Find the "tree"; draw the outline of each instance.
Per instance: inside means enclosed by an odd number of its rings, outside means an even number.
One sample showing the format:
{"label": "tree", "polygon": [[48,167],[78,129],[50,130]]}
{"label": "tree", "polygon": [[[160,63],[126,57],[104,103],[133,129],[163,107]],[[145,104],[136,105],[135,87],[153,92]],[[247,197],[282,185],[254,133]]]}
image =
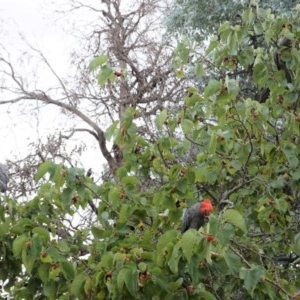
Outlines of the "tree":
{"label": "tree", "polygon": [[167,21],[168,29],[172,34],[181,35],[187,35],[201,41],[206,40],[216,31],[223,22],[228,21],[235,23],[241,23],[241,11],[249,6],[255,6],[258,2],[261,8],[270,8],[274,12],[280,14],[285,14],[288,16],[291,14],[292,10],[297,3],[297,1],[282,1],[274,0],[266,2],[264,1],[251,1],[247,0],[241,1],[230,0],[220,1],[216,0],[212,1],[182,0],[177,0],[168,15]]}
{"label": "tree", "polygon": [[[224,22],[206,49],[205,56],[196,54],[183,43],[177,48],[175,62],[178,77],[184,77],[188,58],[195,55],[197,64],[193,70],[200,80],[207,67],[214,66],[220,77],[210,79],[202,91],[198,87],[188,86],[183,105],[178,111],[165,107],[154,117],[155,138],[138,130],[140,124],[136,119],[137,107],[127,107],[123,112],[119,127],[114,124],[103,133],[103,137],[110,138],[122,151],[122,159],[112,171],[113,177],[98,185],[81,169],[47,161],[40,165],[35,178],[41,185],[36,196],[26,203],[17,203],[12,199],[3,199],[8,204],[1,206],[1,268],[0,279],[4,281],[4,288],[16,299],[117,299],[121,298],[148,299],[284,299],[297,298],[299,294],[298,268],[290,255],[291,264],[283,265],[280,254],[299,254],[298,198],[299,172],[299,101],[298,48],[299,34],[298,25],[299,9],[294,10],[293,18],[273,14],[268,10],[253,6],[243,12],[241,25]],[[181,235],[180,231],[183,208],[196,202],[195,198],[212,198],[215,208],[208,223],[198,231],[191,229]],[[64,223],[88,206],[92,207],[95,217],[93,224],[88,222],[65,229]],[[90,64],[102,74],[108,58],[101,55]],[[251,81],[251,91],[245,90],[239,75],[243,71]],[[268,96],[260,103],[255,95],[263,88],[268,88]],[[291,83],[284,69],[280,69],[274,59],[276,54],[292,76]],[[282,36],[291,42],[281,47],[278,42]],[[38,100],[45,101],[45,95],[33,94]],[[259,46],[253,43],[253,36],[259,36]],[[104,81],[113,88],[109,75]]]}
{"label": "tree", "polygon": [[[49,104],[57,107],[62,113],[75,119],[70,127],[53,134],[47,139],[42,139],[32,146],[34,154],[30,153],[29,157],[34,163],[24,165],[36,165],[51,156],[58,161],[70,162],[66,155],[59,153],[74,135],[84,132],[92,136],[109,168],[108,172],[113,175],[122,161],[122,155],[118,145],[107,146],[104,135],[105,130],[111,125],[121,127],[126,108],[130,107],[139,111],[134,118],[140,121],[138,130],[144,135],[153,136],[150,119],[165,106],[175,107],[179,104],[182,87],[181,83],[172,72],[172,47],[153,33],[162,30],[160,15],[169,7],[167,2],[163,5],[158,1],[134,1],[130,7],[123,7],[120,1],[111,0],[95,5],[84,4],[79,1],[72,1],[67,9],[73,13],[88,13],[90,18],[96,20],[86,29],[87,33],[80,45],[87,45],[81,48],[77,53],[73,53],[73,63],[76,67],[75,78],[61,78],[57,73],[43,53],[37,48],[30,46],[31,52],[37,55],[37,59],[45,65],[57,81],[58,85],[47,89],[40,88],[35,82],[28,82],[26,75],[22,75],[22,71],[10,60],[8,52],[3,50],[1,59],[3,80],[1,90],[3,94],[1,105],[15,104],[20,103],[25,106],[33,105],[37,102],[48,105],[40,108],[40,112],[49,108]],[[10,162],[14,178],[28,172],[13,168],[15,164]],[[73,148],[72,153],[81,153],[84,149],[84,144]],[[15,195],[24,195],[24,191],[17,191]],[[94,70],[98,72],[96,77],[90,72]],[[30,189],[25,182],[22,186]],[[48,152],[54,147],[56,151]],[[21,177],[17,182],[24,181]],[[92,61],[91,57],[98,57]]]}

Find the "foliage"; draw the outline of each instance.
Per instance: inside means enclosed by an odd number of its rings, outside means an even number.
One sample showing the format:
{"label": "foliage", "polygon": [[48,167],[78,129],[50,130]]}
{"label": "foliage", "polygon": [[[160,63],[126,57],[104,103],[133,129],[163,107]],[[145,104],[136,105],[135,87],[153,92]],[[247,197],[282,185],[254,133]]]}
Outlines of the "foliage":
{"label": "foliage", "polygon": [[[135,117],[139,133],[145,136],[153,135],[152,119],[165,106],[177,108],[178,103],[182,102],[182,83],[177,79],[172,67],[173,47],[161,38],[163,30],[161,22],[162,17],[169,8],[169,1],[141,0],[132,1],[130,6],[118,0],[92,1],[88,4],[77,0],[72,0],[59,8],[53,3],[56,14],[60,11],[62,15],[55,19],[65,28],[69,28],[70,33],[78,42],[71,45],[70,65],[63,74],[57,70],[45,53],[35,46],[29,45],[27,41],[20,51],[20,60],[5,43],[5,39],[1,44],[0,55],[1,72],[0,105],[8,107],[13,103],[13,111],[29,117],[31,123],[36,117],[43,122],[36,121],[32,126],[37,128],[36,132],[38,136],[27,149],[22,149],[22,154],[18,153],[8,163],[10,171],[13,175],[10,182],[9,195],[15,198],[25,198],[36,191],[37,187],[31,179],[37,166],[45,160],[51,160],[72,166],[83,163],[84,159],[81,154],[89,149],[88,155],[99,155],[99,159],[92,166],[95,173],[100,178],[104,163],[108,165],[104,177],[110,177],[122,163],[121,151],[117,146],[106,143],[104,132],[112,123],[116,124],[121,121],[128,106],[140,111]],[[46,137],[43,120],[51,118],[50,134]],[[30,68],[38,70],[32,76],[28,76],[28,57],[30,57]],[[55,81],[45,79],[45,72]],[[32,115],[32,109],[36,111],[37,115]],[[27,150],[29,155],[23,154]]]}
{"label": "foliage", "polygon": [[[116,170],[115,178],[100,185],[84,175],[84,170],[47,161],[40,165],[35,180],[43,179],[37,195],[27,203],[17,203],[12,199],[2,197],[0,212],[1,258],[0,279],[4,281],[4,289],[16,299],[246,299],[296,299],[300,286],[297,264],[285,267],[276,260],[280,254],[300,254],[298,217],[299,213],[299,95],[300,77],[298,69],[300,54],[298,47],[300,37],[299,24],[299,9],[295,11],[294,17],[288,20],[283,16],[274,16],[269,9],[250,8],[243,13],[241,26],[225,22],[207,48],[205,60],[200,56],[195,72],[202,77],[208,61],[224,76],[219,79],[211,79],[202,92],[194,87],[188,88],[183,107],[176,115],[166,108],[156,116],[155,123],[159,136],[156,140],[139,134],[134,120],[138,110],[128,107],[119,123],[115,123],[104,132],[122,151],[122,165]],[[183,209],[203,197],[211,197],[216,209],[205,226],[198,231],[189,229],[182,236],[179,231]],[[82,225],[73,228],[73,232],[62,232],[59,220],[67,220],[89,206],[94,207],[96,218],[91,228]],[[190,49],[186,47],[176,52],[175,63],[184,70]],[[293,82],[288,82],[286,75],[274,62],[274,55],[279,55],[293,76]],[[252,81],[250,98],[238,74],[246,70]],[[264,101],[258,102],[253,95],[267,87],[269,95]],[[291,41],[291,46],[278,48],[277,42],[282,35]],[[89,67],[94,68],[105,63],[101,57]],[[252,43],[254,34],[260,37],[259,47]]]}
{"label": "foliage", "polygon": [[195,38],[198,40],[205,40],[209,36],[213,34],[223,22],[228,21],[235,23],[241,23],[241,15],[243,10],[250,6],[255,6],[258,2],[261,8],[271,8],[276,13],[289,15],[294,7],[298,2],[293,0],[293,1],[286,0],[286,1],[275,0],[267,1],[257,1],[245,0],[241,1],[233,0],[215,0],[211,1],[193,0],[176,0],[174,6],[171,10],[166,20],[166,23],[170,32],[174,34],[185,35]]}

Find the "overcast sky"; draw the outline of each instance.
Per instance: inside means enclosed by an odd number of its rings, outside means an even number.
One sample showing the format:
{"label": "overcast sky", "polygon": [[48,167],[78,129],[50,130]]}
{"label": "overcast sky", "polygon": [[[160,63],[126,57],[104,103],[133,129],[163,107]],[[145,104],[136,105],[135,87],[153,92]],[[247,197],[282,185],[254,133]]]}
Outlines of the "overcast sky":
{"label": "overcast sky", "polygon": [[[1,42],[8,51],[12,60],[16,60],[25,44],[21,37],[24,36],[27,41],[45,51],[50,60],[59,65],[57,58],[62,56],[57,54],[57,49],[60,49],[61,41],[63,41],[63,33],[56,27],[54,22],[47,15],[40,2],[44,2],[43,7],[47,1],[25,0],[0,0],[0,24]],[[0,137],[2,141],[5,140],[5,144],[1,142],[0,159],[7,158],[12,159],[11,155],[16,153],[22,155],[23,150],[32,139],[35,134],[34,122],[30,121],[29,116],[23,116],[18,114],[13,107],[2,106],[0,109]],[[31,66],[27,66],[29,71]]]}
{"label": "overcast sky", "polygon": [[[51,5],[52,1],[48,0],[0,0],[0,20],[4,34],[5,43],[11,42],[16,47],[23,45],[23,43],[20,39],[20,33],[24,35],[29,42],[34,43],[42,49],[48,52],[47,54],[57,54],[58,45],[64,41],[66,34],[60,28],[59,23],[56,22],[57,16],[53,13],[54,5]],[[55,2],[60,2],[59,0]]]}
{"label": "overcast sky", "polygon": [[[21,37],[22,35],[29,44],[41,50],[58,74],[64,76],[69,66],[69,56],[74,38],[64,31],[61,26],[62,23],[58,15],[54,13],[55,8],[62,4],[64,0],[0,0],[0,26],[1,42],[9,51],[12,58],[17,57],[26,46]],[[23,115],[15,111],[14,107],[0,106],[0,161],[7,159],[12,159],[15,154],[22,157],[28,144],[35,139],[37,135],[52,132],[56,128],[63,125],[66,120],[55,112],[55,108],[47,107],[47,112],[52,118],[47,118],[41,117],[36,119],[38,113],[34,111],[29,115]],[[99,162],[99,152],[97,148],[84,154],[80,159],[84,167],[89,168],[97,159],[96,168],[100,168],[102,162]],[[45,88],[51,86],[51,80],[55,80],[54,78],[45,73],[41,81]],[[95,144],[90,136],[85,136],[83,140]],[[28,71],[33,66],[28,65]],[[39,127],[37,130],[37,122],[39,122]]]}

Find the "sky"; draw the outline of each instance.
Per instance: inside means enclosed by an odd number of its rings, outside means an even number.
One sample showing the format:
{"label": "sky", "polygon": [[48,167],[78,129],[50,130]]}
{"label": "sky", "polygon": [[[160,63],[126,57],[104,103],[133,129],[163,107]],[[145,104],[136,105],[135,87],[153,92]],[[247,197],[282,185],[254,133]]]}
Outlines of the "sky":
{"label": "sky", "polygon": [[[1,41],[7,49],[9,49],[11,59],[18,57],[20,52],[25,45],[21,37],[24,36],[28,42],[33,44],[39,48],[46,52],[47,57],[54,63],[56,68],[63,65],[62,56],[59,50],[63,48],[62,42],[64,33],[58,29],[54,22],[48,19],[46,14],[42,11],[41,1],[29,0],[0,0],[0,30],[2,37]],[[34,135],[36,135],[33,117],[20,114],[12,107],[2,106],[0,109],[0,138],[5,139],[6,143],[1,145],[0,154],[0,159],[6,158],[11,159],[10,155],[14,152],[22,154],[24,147],[32,140]],[[31,66],[29,64],[28,69],[30,70]]]}
{"label": "sky", "polygon": [[[70,66],[70,52],[74,43],[74,37],[71,37],[61,26],[62,22],[54,11],[58,4],[61,5],[63,0],[0,0],[0,25],[1,43],[9,50],[11,58],[19,57],[21,52],[27,47],[26,42],[42,51],[57,73],[63,77]],[[7,159],[13,160],[15,155],[21,157],[25,155],[28,144],[33,141],[39,136],[44,136],[49,133],[64,126],[68,121],[61,115],[57,114],[57,108],[48,106],[46,115],[40,115],[37,111],[38,108],[32,108],[29,114],[16,111],[14,106],[0,106],[0,162]],[[99,160],[99,150],[95,147],[95,143],[90,136],[84,136],[84,140],[88,145],[89,151],[83,154],[79,159],[83,167],[88,168],[95,164],[94,161],[97,161],[96,168],[101,168],[103,161]],[[40,81],[41,87],[48,87],[55,82],[55,78],[42,69],[28,61],[28,66],[25,71],[31,73],[38,70],[38,74],[41,75]],[[77,135],[80,141],[83,136]],[[77,143],[76,139],[73,143]],[[30,71],[32,67],[34,70]]]}
{"label": "sky", "polygon": [[63,53],[66,46],[65,39],[67,38],[67,34],[61,29],[57,20],[52,11],[54,7],[49,0],[44,1],[34,0],[0,0],[0,20],[2,29],[4,32],[5,43],[10,43],[15,49],[24,45],[24,44],[20,37],[20,33],[31,43],[45,51],[47,56],[56,60]]}

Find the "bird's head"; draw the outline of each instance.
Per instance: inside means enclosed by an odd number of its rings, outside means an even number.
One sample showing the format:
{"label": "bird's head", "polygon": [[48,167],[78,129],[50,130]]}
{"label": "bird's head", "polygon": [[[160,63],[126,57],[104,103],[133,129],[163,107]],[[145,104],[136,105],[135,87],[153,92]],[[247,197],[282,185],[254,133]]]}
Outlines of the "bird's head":
{"label": "bird's head", "polygon": [[210,215],[213,211],[213,207],[212,203],[210,199],[204,199],[200,204],[199,209],[200,215],[205,216],[206,216]]}

